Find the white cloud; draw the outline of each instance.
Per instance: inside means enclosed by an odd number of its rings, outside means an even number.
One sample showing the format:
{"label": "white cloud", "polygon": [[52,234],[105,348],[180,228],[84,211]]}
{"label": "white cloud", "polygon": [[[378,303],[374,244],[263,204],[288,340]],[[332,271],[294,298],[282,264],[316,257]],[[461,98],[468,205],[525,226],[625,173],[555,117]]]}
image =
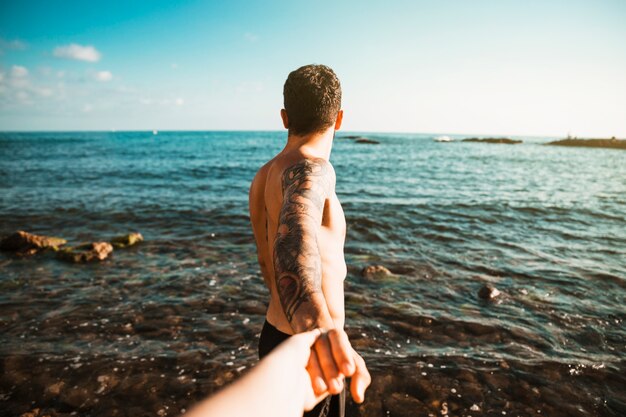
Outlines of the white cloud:
{"label": "white cloud", "polygon": [[22,66],[17,65],[13,65],[11,71],[11,76],[14,78],[24,78],[28,76],[28,69]]}
{"label": "white cloud", "polygon": [[17,65],[13,65],[10,70],[8,80],[8,84],[11,88],[18,89],[26,89],[30,87],[30,80],[28,76],[29,72],[27,68]]}
{"label": "white cloud", "polygon": [[10,69],[8,73],[0,72],[0,85],[2,92],[6,92],[15,98],[15,102],[21,104],[29,105],[33,103],[32,99],[36,97],[49,98],[55,96],[55,91],[51,86],[43,84],[42,78],[38,76],[39,72],[47,74],[46,68],[40,68],[31,78],[31,73],[26,67],[18,65],[13,65]]}
{"label": "white cloud", "polygon": [[84,113],[88,113],[92,111],[93,110],[93,106],[90,104],[85,104],[82,109],[82,110]]}
{"label": "white cloud", "polygon": [[175,104],[176,106],[180,106],[184,105],[184,99],[182,98],[176,98],[175,100]]}
{"label": "white cloud", "polygon": [[59,46],[54,49],[53,54],[55,57],[71,59],[84,61],[91,62],[98,62],[101,58],[101,53],[94,47],[90,45],[84,46],[77,44],[68,44],[70,45]]}
{"label": "white cloud", "polygon": [[38,68],[40,74],[47,76],[51,75],[52,71],[53,70],[49,67],[45,66]]}
{"label": "white cloud", "polygon": [[53,95],[53,91],[51,88],[45,87],[43,87],[36,90],[36,92],[42,97],[50,97]]}
{"label": "white cloud", "polygon": [[17,50],[23,50],[27,47],[26,43],[22,41],[17,39],[11,40],[10,41],[2,38],[0,38],[0,55],[3,54],[4,50],[8,49]]}
{"label": "white cloud", "polygon": [[109,71],[99,71],[95,73],[95,79],[102,82],[107,82],[111,80],[112,80],[113,76],[111,72]]}

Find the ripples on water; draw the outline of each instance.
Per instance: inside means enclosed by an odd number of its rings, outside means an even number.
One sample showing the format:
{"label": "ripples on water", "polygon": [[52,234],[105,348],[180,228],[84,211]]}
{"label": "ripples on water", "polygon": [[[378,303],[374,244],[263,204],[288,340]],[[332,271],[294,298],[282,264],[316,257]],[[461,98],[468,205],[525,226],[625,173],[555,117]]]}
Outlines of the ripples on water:
{"label": "ripples on water", "polygon": [[[626,151],[544,146],[540,137],[515,146],[472,143],[434,143],[429,135],[374,135],[381,145],[364,145],[337,138],[332,158],[338,176],[337,191],[348,221],[346,303],[348,332],[375,376],[365,406],[349,405],[349,413],[356,416],[460,415],[626,415],[624,385],[626,242]],[[37,407],[64,415],[77,410],[81,415],[174,415],[253,366],[267,295],[259,274],[247,213],[247,189],[256,169],[281,149],[285,134],[272,132],[166,132],[158,134],[128,133],[0,134],[0,235],[19,229],[65,237],[71,242],[102,240],[127,231],[141,231],[147,241],[136,247],[118,251],[104,263],[79,266],[59,263],[49,253],[26,259],[0,254],[0,367],[0,410],[14,416]],[[396,275],[379,279],[361,278],[359,269],[368,264],[384,264]],[[477,290],[488,282],[505,293],[498,303],[485,303],[476,297]]]}

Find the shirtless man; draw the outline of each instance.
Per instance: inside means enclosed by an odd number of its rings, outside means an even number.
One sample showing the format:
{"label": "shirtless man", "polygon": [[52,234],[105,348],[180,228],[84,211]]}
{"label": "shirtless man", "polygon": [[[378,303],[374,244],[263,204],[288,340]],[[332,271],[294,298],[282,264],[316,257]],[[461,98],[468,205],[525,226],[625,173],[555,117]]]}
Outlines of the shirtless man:
{"label": "shirtless man", "polygon": [[343,416],[345,400],[344,377],[352,376],[351,391],[354,401],[363,402],[365,390],[370,382],[370,376],[363,360],[352,348],[343,329],[345,317],[343,283],[347,272],[343,251],[346,228],[344,215],[335,192],[335,173],[329,161],[335,131],[341,127],[343,113],[341,106],[341,87],[335,73],[328,67],[321,65],[307,65],[290,73],[284,85],[284,108],[280,111],[283,124],[288,131],[288,140],[283,150],[259,170],[252,183],[249,198],[251,222],[257,246],[259,264],[266,284],[270,292],[270,300],[259,344],[259,354],[261,358],[268,354],[274,347],[291,335],[320,327],[327,332],[315,342],[307,367],[315,394],[319,396],[329,396],[305,416]]}

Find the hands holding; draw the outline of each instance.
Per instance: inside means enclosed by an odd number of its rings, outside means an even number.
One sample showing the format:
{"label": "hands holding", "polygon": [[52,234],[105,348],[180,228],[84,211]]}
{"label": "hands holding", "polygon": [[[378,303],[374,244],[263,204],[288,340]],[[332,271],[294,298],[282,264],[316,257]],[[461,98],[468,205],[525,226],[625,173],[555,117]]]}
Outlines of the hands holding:
{"label": "hands holding", "polygon": [[351,346],[347,335],[343,329],[332,329],[327,332],[322,332],[319,328],[311,331],[300,333],[292,336],[280,345],[266,359],[274,358],[278,359],[283,367],[286,363],[293,369],[297,369],[301,372],[296,379],[300,384],[304,379],[304,409],[309,410],[327,396],[341,393],[346,377],[351,377],[350,390],[353,400],[358,403],[363,403],[365,396],[365,391],[371,382],[371,377],[363,359]]}
{"label": "hands holding", "polygon": [[223,390],[197,405],[184,416],[191,417],[204,417],[216,415],[226,415],[238,417],[253,415],[261,417],[298,417],[302,415],[303,410],[310,410],[326,396],[339,393],[343,388],[345,377],[352,377],[350,389],[354,400],[359,403],[363,402],[365,390],[369,386],[371,379],[363,360],[352,348],[344,331],[340,329],[333,329],[325,333],[318,329],[293,335],[278,346],[253,369],[243,377]]}
{"label": "hands holding", "polygon": [[319,334],[311,348],[306,368],[309,375],[314,395],[320,399],[329,394],[337,394],[342,391],[345,377],[351,377],[350,391],[354,400],[361,404],[364,400],[365,391],[371,382],[371,378],[363,359],[352,347],[344,330],[340,329],[332,329],[327,332]]}

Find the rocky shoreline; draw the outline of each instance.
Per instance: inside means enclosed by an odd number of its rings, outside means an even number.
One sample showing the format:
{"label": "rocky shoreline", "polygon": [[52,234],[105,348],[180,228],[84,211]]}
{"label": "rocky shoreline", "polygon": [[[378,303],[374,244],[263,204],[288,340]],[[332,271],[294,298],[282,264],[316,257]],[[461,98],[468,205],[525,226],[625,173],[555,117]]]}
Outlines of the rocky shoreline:
{"label": "rocky shoreline", "polygon": [[42,252],[51,251],[56,253],[56,257],[61,260],[74,263],[81,263],[104,260],[113,252],[114,248],[119,249],[125,248],[136,244],[143,241],[143,237],[140,233],[135,232],[112,238],[110,242],[102,241],[81,244],[74,246],[66,246],[67,240],[60,238],[33,234],[21,230],[4,237],[0,242],[0,250],[6,252],[10,252],[14,253],[18,256],[31,256]]}
{"label": "rocky shoreline", "polygon": [[356,143],[365,144],[380,144],[380,142],[366,137],[355,135],[348,135],[346,136],[341,136],[340,139],[345,139],[352,140]]}
{"label": "rocky shoreline", "polygon": [[[567,138],[546,143],[544,145],[557,146],[580,147],[607,148],[616,149],[626,149],[626,139],[618,139],[614,137],[609,139],[595,138],[589,139],[568,137]],[[437,142],[457,142],[478,143],[501,144],[514,145],[523,143],[523,140],[507,138],[508,137],[489,137],[485,138],[471,137],[458,140],[451,139],[446,136],[434,139]],[[354,143],[367,144],[379,144],[379,141],[358,135],[347,135],[338,137],[342,139],[352,140]]]}
{"label": "rocky shoreline", "polygon": [[460,141],[463,142],[476,142],[481,143],[502,144],[519,144],[523,142],[522,140],[516,140],[508,138],[467,138]]}
{"label": "rocky shoreline", "polygon": [[[347,393],[346,415],[357,417],[400,416],[441,416],[494,415],[532,416],[537,415],[558,416],[617,415],[610,410],[624,410],[623,394],[602,398],[605,392],[606,372],[603,368],[584,367],[574,368],[567,364],[551,361],[534,363],[507,359],[475,360],[460,355],[443,357],[417,356],[411,358],[412,365],[391,356],[383,363],[374,360],[366,355],[372,376],[372,384],[366,393],[366,403],[356,405]],[[75,358],[41,354],[35,356],[16,354],[0,358],[5,373],[0,380],[4,392],[9,392],[13,401],[4,404],[7,412],[19,417],[68,417],[72,415],[117,416],[153,415],[162,417],[179,415],[210,394],[237,379],[255,365],[256,358],[248,352],[243,365],[237,367],[211,360],[211,353],[201,350],[190,350],[175,356],[138,356],[130,358],[84,354]],[[357,350],[367,352],[369,341],[351,331]],[[616,370],[611,373],[608,383],[615,389],[625,381]],[[39,363],[44,372],[33,372],[32,361]],[[577,385],[567,381],[574,377],[578,380]]]}
{"label": "rocky shoreline", "polygon": [[626,149],[626,140],[617,139],[614,137],[610,139],[588,139],[568,138],[560,140],[547,143],[546,145],[555,146],[583,147],[603,148],[622,149]]}

